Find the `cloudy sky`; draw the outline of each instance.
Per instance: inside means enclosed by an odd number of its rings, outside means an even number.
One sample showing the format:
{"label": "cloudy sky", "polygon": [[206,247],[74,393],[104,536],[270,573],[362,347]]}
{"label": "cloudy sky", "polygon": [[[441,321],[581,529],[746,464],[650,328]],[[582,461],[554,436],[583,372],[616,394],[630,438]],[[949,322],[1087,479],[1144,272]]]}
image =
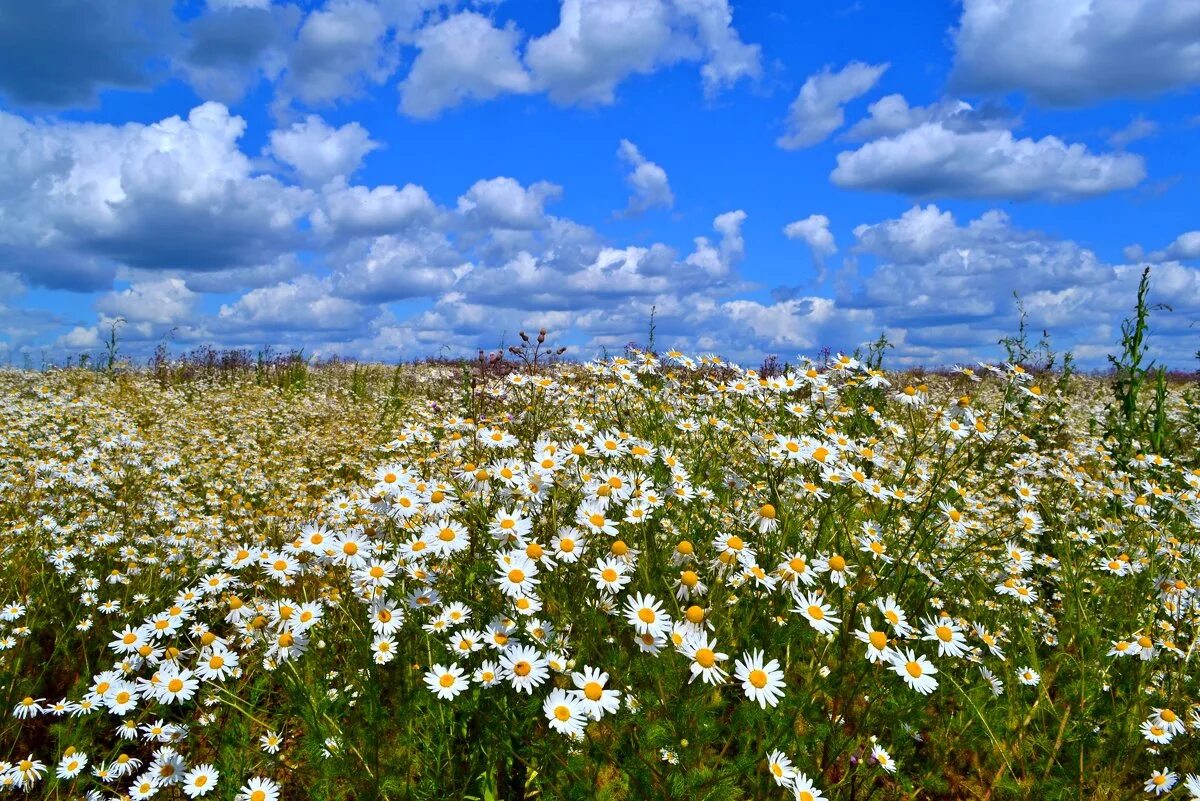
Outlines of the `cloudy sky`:
{"label": "cloudy sky", "polygon": [[124,350],[141,358],[161,342],[178,351],[204,343],[386,359],[468,353],[514,341],[518,329],[545,326],[579,358],[644,340],[653,307],[658,344],[752,360],[855,347],[885,331],[907,363],[944,364],[1001,355],[997,340],[1016,329],[1015,291],[1023,299],[1031,326],[1094,367],[1113,349],[1142,265],[1153,264],[1155,299],[1173,306],[1153,319],[1156,356],[1179,367],[1191,367],[1200,338],[1200,8],[1196,0],[834,0],[824,3],[717,0],[327,0],[273,3],[268,0],[41,0],[0,3],[0,359],[15,362],[94,352],[119,317]]}

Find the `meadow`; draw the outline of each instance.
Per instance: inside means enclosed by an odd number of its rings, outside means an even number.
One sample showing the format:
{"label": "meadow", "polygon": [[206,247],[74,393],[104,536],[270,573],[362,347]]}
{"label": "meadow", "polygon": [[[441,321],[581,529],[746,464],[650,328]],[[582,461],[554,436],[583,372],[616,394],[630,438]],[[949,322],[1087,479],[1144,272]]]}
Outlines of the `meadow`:
{"label": "meadow", "polygon": [[0,372],[0,678],[7,715],[0,727],[0,796],[65,799],[801,799],[1065,799],[1200,798],[1200,472],[1197,385],[1125,366],[1105,377],[1033,368],[1019,360],[925,374],[882,369],[883,349],[748,370],[709,356],[636,350],[587,364],[537,361],[532,340],[507,358],[403,366],[242,362]]}

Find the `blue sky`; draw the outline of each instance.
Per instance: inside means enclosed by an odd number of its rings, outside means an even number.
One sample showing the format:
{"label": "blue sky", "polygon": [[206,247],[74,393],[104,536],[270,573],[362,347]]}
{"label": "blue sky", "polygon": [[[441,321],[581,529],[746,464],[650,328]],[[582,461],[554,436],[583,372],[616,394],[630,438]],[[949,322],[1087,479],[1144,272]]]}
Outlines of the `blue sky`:
{"label": "blue sky", "polygon": [[1032,325],[1094,367],[1114,348],[1140,269],[1151,264],[1156,298],[1174,309],[1155,318],[1154,349],[1159,360],[1188,367],[1200,341],[1200,8],[1191,0],[991,0],[805,4],[703,0],[590,0],[479,2],[339,0],[320,2],[114,0],[103,5],[56,0],[0,7],[0,358],[17,362],[95,352],[117,318],[125,352],[141,359],[157,346],[304,347],[307,353],[383,359],[470,353],[544,325],[579,358],[643,339],[654,307],[660,344],[752,361],[855,347],[886,332],[904,363],[943,364],[1000,356],[997,340],[1017,327],[1013,291],[1021,295]]}

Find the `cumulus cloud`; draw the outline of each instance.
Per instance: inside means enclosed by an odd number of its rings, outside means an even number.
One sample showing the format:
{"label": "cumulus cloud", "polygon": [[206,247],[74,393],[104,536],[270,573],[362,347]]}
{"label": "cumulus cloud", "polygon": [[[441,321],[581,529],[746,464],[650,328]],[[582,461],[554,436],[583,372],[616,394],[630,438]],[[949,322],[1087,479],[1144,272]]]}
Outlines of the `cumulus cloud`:
{"label": "cumulus cloud", "polygon": [[338,128],[329,127],[318,115],[308,115],[304,120],[294,123],[288,129],[272,131],[268,153],[293,168],[304,182],[320,185],[336,177],[349,176],[359,168],[365,156],[380,146],[358,122],[350,122]]}
{"label": "cumulus cloud", "polygon": [[413,184],[398,187],[394,185],[366,186],[349,186],[343,181],[336,181],[324,186],[321,197],[321,207],[312,215],[313,225],[318,232],[335,236],[367,236],[393,233],[413,226],[431,222],[438,212],[436,205],[424,188]]}
{"label": "cumulus cloud", "polygon": [[493,179],[476,181],[464,195],[458,197],[457,210],[466,223],[477,228],[493,228],[530,230],[544,227],[548,221],[544,209],[545,204],[558,198],[563,188],[552,183],[543,181],[524,187],[511,177],[498,177]]}
{"label": "cumulus cloud", "polygon": [[1182,233],[1164,249],[1154,251],[1147,255],[1139,245],[1130,246],[1125,252],[1126,258],[1135,261],[1149,260],[1154,261],[1177,260],[1191,260],[1200,259],[1200,230]]}
{"label": "cumulus cloud", "polygon": [[1128,153],[1095,154],[1082,144],[1068,144],[1053,135],[1038,139],[1014,137],[1011,131],[993,129],[958,131],[940,122],[926,122],[895,135],[869,142],[856,150],[839,153],[831,178],[835,184],[847,188],[897,192],[922,197],[946,197],[1073,200],[1136,186],[1146,176],[1142,157]]}
{"label": "cumulus cloud", "polygon": [[96,310],[112,318],[120,317],[131,323],[148,323],[164,325],[188,321],[199,296],[188,287],[185,281],[179,278],[162,279],[135,283],[123,290],[102,295],[96,302]]}
{"label": "cumulus cloud", "polygon": [[166,63],[178,45],[177,25],[170,0],[108,0],[98,3],[87,0],[37,0],[33,2],[0,2],[0,94],[16,104],[57,107],[94,104],[99,91],[105,88],[141,89],[151,86],[164,76]]}
{"label": "cumulus cloud", "polygon": [[474,12],[462,12],[421,30],[415,41],[419,53],[401,86],[401,110],[412,117],[429,118],[468,99],[487,100],[502,94],[527,93],[532,90],[532,80],[519,59],[517,51],[521,35],[513,23],[497,29],[488,18]]}
{"label": "cumulus cloud", "polygon": [[732,13],[726,0],[562,0],[558,27],[543,36],[528,41],[525,59],[537,85],[549,92],[551,99],[559,103],[604,104],[613,102],[616,86],[630,74],[645,74],[680,61],[701,61],[705,91],[710,94],[743,78],[757,77],[761,71],[759,47],[743,43],[732,25]]}
{"label": "cumulus cloud", "polygon": [[232,303],[221,306],[214,324],[217,330],[240,331],[318,331],[326,333],[358,330],[380,314],[379,306],[366,306],[334,294],[330,282],[311,275],[302,275],[292,281],[251,290]]}
{"label": "cumulus cloud", "polygon": [[29,121],[0,111],[0,163],[9,166],[0,173],[0,250],[19,256],[36,252],[41,258],[32,262],[16,259],[32,282],[50,286],[63,284],[61,269],[69,276],[87,275],[111,277],[114,262],[147,269],[214,270],[265,263],[299,246],[304,234],[299,227],[313,204],[312,193],[260,173],[238,146],[246,123],[218,103],[207,103],[193,109],[185,118],[174,116],[153,124],[112,125]]}
{"label": "cumulus cloud", "polygon": [[1023,91],[1049,105],[1076,105],[1108,97],[1149,94],[1200,83],[1200,5],[1192,0],[1056,0],[1050,3],[1039,0],[964,0],[962,15],[955,32],[955,62],[950,86],[964,91],[985,92]]}
{"label": "cumulus cloud", "polygon": [[867,140],[896,135],[926,123],[936,123],[950,130],[962,133],[982,130],[1012,128],[1013,121],[1007,110],[999,106],[985,105],[977,108],[959,99],[947,98],[925,106],[911,107],[902,94],[890,94],[871,104],[868,108],[868,116],[855,123],[844,135],[847,140]]}
{"label": "cumulus cloud", "polygon": [[[1014,290],[1023,298],[1032,328],[1049,330],[1056,341],[1101,354],[1116,346],[1114,327],[1131,306],[1141,266],[1103,263],[1092,251],[1069,240],[1056,239],[1036,231],[1017,228],[1003,211],[989,211],[961,225],[950,212],[930,205],[913,207],[898,218],[855,228],[855,254],[874,268],[841,288],[835,300],[841,308],[871,311],[875,320],[905,334],[913,346],[911,357],[927,359],[958,349],[967,354],[993,352],[997,338],[1015,330]],[[1188,351],[1186,320],[1200,312],[1200,273],[1170,260],[1153,266],[1153,302],[1166,299],[1176,307],[1176,314],[1156,320],[1159,354],[1179,363]],[[1093,365],[1104,360],[1088,357]]]}
{"label": "cumulus cloud", "polygon": [[227,1],[207,4],[207,11],[186,25],[187,43],[176,60],[189,82],[203,98],[234,104],[262,81],[275,81],[286,67],[290,47],[303,15],[296,5],[275,5],[257,0]]}
{"label": "cumulus cloud", "polygon": [[674,203],[674,197],[665,170],[657,164],[646,159],[635,144],[626,139],[622,139],[618,149],[618,157],[632,169],[625,178],[633,193],[630,197],[624,213],[629,216],[636,216],[653,207],[671,208]]}
{"label": "cumulus cloud", "polygon": [[830,229],[830,220],[826,215],[814,214],[806,218],[789,223],[783,230],[788,239],[803,241],[808,245],[814,263],[818,269],[818,280],[823,280],[825,272],[825,261],[827,257],[837,252],[837,248],[834,237]]}
{"label": "cumulus cloud", "polygon": [[777,139],[778,146],[791,150],[817,145],[845,123],[844,105],[870,91],[888,68],[890,64],[869,65],[855,60],[836,73],[829,67],[807,78],[798,95],[789,108],[786,133]]}
{"label": "cumulus cloud", "polygon": [[306,17],[289,55],[285,92],[311,105],[327,104],[340,99],[357,95],[368,85],[383,83],[398,67],[398,54],[389,35],[392,27],[382,8],[368,0],[330,0],[323,6]]}

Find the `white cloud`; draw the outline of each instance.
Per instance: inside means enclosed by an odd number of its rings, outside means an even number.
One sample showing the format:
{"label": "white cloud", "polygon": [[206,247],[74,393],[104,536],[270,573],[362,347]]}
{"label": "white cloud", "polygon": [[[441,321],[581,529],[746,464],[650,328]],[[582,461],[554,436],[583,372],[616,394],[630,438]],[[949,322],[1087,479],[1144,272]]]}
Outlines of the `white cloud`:
{"label": "white cloud", "polygon": [[1109,138],[1109,142],[1113,147],[1122,148],[1135,141],[1154,136],[1159,130],[1158,124],[1140,115],[1131,120],[1128,125],[1112,134]]}
{"label": "white cloud", "polygon": [[379,303],[409,298],[434,296],[449,289],[459,277],[469,271],[470,267],[448,239],[440,233],[426,231],[406,236],[381,236],[348,250],[335,259],[340,263],[331,283],[338,294],[365,302]]}
{"label": "white cloud", "polygon": [[1145,174],[1143,158],[1129,153],[1094,154],[1081,144],[1067,144],[1053,136],[1016,139],[1009,130],[977,130],[962,132],[932,122],[862,145],[858,150],[839,153],[831,180],[844,188],[892,191],[922,197],[932,196],[1070,200],[1132,187],[1141,181]]}
{"label": "white cloud", "polygon": [[359,94],[368,83],[380,84],[394,72],[398,63],[397,53],[387,38],[391,25],[379,6],[367,0],[329,0],[323,7],[309,14],[301,27],[289,58],[285,92],[309,104],[323,104]]}
{"label": "white cloud", "polygon": [[273,5],[255,0],[233,0],[233,2],[208,3],[206,12],[186,24],[186,45],[174,63],[201,97],[231,103],[239,101],[248,91],[264,80],[276,81],[286,67],[290,48],[304,15],[297,6],[288,4]]}
{"label": "white cloud", "polygon": [[1200,83],[1200,5],[1193,0],[1053,0],[964,0],[962,16],[955,32],[955,61],[951,87],[974,92],[1025,91],[1048,105],[1074,105],[1114,96],[1145,95]]}
{"label": "white cloud", "polygon": [[102,296],[96,302],[96,309],[103,314],[113,318],[120,317],[131,323],[147,323],[166,325],[188,321],[199,296],[189,288],[184,280],[179,278],[167,278],[135,283],[120,292],[112,292]]}
{"label": "white cloud", "polygon": [[342,181],[335,181],[323,187],[321,207],[313,216],[313,227],[321,233],[346,236],[366,236],[393,233],[411,226],[430,222],[437,213],[437,207],[424,188],[413,184],[403,186],[383,185],[373,187],[359,186],[348,186]]}
{"label": "white cloud", "polygon": [[[1032,330],[1048,329],[1057,350],[1072,349],[1092,367],[1104,364],[1104,355],[1117,347],[1115,326],[1131,309],[1141,266],[1104,263],[1090,250],[1072,242],[1014,226],[1006,214],[995,209],[960,225],[951,213],[932,205],[913,207],[897,218],[855,228],[854,252],[860,274],[843,271],[835,300],[840,314],[859,314],[859,327],[868,331],[886,330],[898,347],[895,355],[907,363],[936,364],[1001,355],[997,340],[1016,331],[1015,290],[1023,300]],[[1169,260],[1153,265],[1151,302],[1170,302],[1176,311],[1154,316],[1153,356],[1174,364],[1185,364],[1194,349],[1187,323],[1200,312],[1200,272]]]}
{"label": "white cloud", "polygon": [[1133,248],[1133,253],[1126,255],[1139,261],[1145,258],[1151,261],[1180,260],[1191,260],[1200,259],[1200,230],[1186,232],[1180,235],[1164,249],[1155,251],[1144,257],[1140,247]]}
{"label": "white cloud", "polygon": [[407,76],[400,86],[402,112],[415,117],[429,118],[468,99],[487,100],[502,94],[527,93],[532,90],[532,80],[519,60],[517,50],[521,35],[512,22],[503,28],[496,28],[488,18],[473,12],[463,12],[422,30],[415,40],[420,52]]}
{"label": "white cloud", "polygon": [[830,220],[826,215],[814,214],[804,219],[795,221],[785,226],[784,233],[789,239],[804,241],[809,247],[813,262],[818,267],[819,278],[823,278],[826,258],[837,252],[837,248],[834,237],[830,229]]}
{"label": "white cloud", "polygon": [[379,306],[365,306],[351,300],[335,296],[329,282],[312,275],[303,275],[290,282],[255,289],[243,295],[233,303],[222,305],[214,323],[216,330],[320,331],[324,332],[355,331],[364,326],[379,314]]}
{"label": "white cloud", "polygon": [[727,0],[675,0],[674,4],[684,18],[696,26],[696,37],[706,51],[707,59],[701,70],[706,95],[711,97],[722,89],[733,85],[743,78],[754,79],[761,75],[761,46],[743,43],[733,26],[732,11]]}
{"label": "white cloud", "polygon": [[491,179],[478,181],[463,195],[458,198],[458,212],[468,224],[477,228],[500,228],[530,230],[544,227],[548,221],[544,211],[545,204],[558,198],[562,191],[561,187],[549,182],[538,182],[526,188],[510,176]]}
{"label": "white cloud", "polygon": [[304,182],[319,185],[337,177],[349,176],[359,168],[365,156],[382,145],[372,139],[366,129],[354,121],[337,128],[330,127],[318,115],[308,115],[304,120],[293,123],[288,129],[273,131],[270,135],[269,153],[295,170]]}
{"label": "white cloud", "polygon": [[791,150],[812,146],[823,141],[845,123],[844,105],[870,91],[888,68],[889,64],[871,65],[856,61],[851,62],[838,72],[834,72],[828,67],[807,78],[798,95],[789,108],[786,133],[777,139],[777,146]]}
{"label": "white cloud", "polygon": [[81,349],[91,349],[99,346],[101,342],[97,329],[93,327],[76,326],[56,340],[55,347],[59,347],[76,350]]}
{"label": "white cloud", "polygon": [[1011,127],[1012,121],[1006,111],[1000,108],[988,107],[976,108],[962,100],[947,98],[925,106],[911,107],[901,94],[890,94],[871,104],[868,108],[868,116],[854,124],[845,134],[845,139],[858,140],[867,140],[896,135],[925,123],[936,122],[949,129],[960,132]]}
{"label": "white cloud", "polygon": [[682,61],[701,61],[705,91],[710,94],[745,77],[756,77],[761,71],[759,47],[744,44],[732,26],[732,15],[727,0],[562,0],[558,27],[545,35],[528,41],[525,60],[538,86],[548,91],[552,100],[559,103],[612,104],[616,86],[630,74],[645,74]]}
{"label": "white cloud", "polygon": [[34,282],[54,286],[61,276],[112,276],[112,263],[151,269],[217,270],[264,263],[296,248],[304,236],[299,227],[313,205],[312,193],[260,173],[238,146],[246,124],[220,104],[209,102],[193,109],[185,118],[174,116],[150,125],[131,123],[120,126],[47,121],[34,123],[0,111],[0,162],[9,166],[0,176],[0,250]]}
{"label": "white cloud", "polygon": [[657,206],[668,208],[674,205],[674,198],[665,170],[659,165],[644,158],[636,145],[626,139],[622,139],[618,149],[618,156],[633,169],[625,178],[633,192],[629,200],[625,213],[632,216]]}

